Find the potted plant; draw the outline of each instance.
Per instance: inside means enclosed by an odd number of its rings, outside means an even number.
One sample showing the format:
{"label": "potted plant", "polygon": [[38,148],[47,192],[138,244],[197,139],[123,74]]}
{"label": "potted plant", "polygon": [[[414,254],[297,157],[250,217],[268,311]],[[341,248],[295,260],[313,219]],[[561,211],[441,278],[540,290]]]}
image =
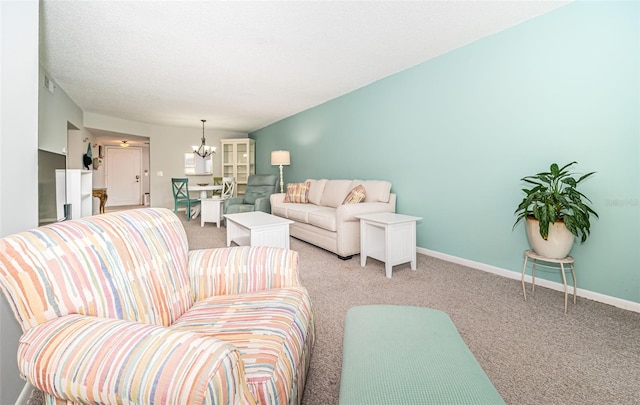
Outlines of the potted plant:
{"label": "potted plant", "polygon": [[513,229],[521,220],[526,219],[527,235],[532,248],[537,254],[550,258],[563,258],[567,256],[572,247],[575,237],[579,237],[583,243],[590,234],[590,216],[594,215],[597,219],[598,215],[588,204],[592,202],[577,189],[578,184],[593,175],[594,171],[578,177],[567,169],[578,162],[574,161],[560,168],[556,163],[551,164],[549,171],[522,178],[521,180],[529,184],[532,188],[521,189],[526,195],[520,203],[515,212],[517,216]]}

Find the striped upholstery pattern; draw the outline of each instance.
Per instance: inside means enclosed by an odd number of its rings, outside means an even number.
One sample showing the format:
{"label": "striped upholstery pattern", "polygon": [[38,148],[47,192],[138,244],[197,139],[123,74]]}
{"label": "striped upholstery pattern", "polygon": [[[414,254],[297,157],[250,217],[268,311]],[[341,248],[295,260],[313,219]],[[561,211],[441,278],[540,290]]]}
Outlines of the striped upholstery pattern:
{"label": "striped upholstery pattern", "polygon": [[309,181],[302,183],[288,183],[286,187],[286,193],[283,202],[288,203],[308,203],[308,195],[311,184]]}
{"label": "striped upholstery pattern", "polygon": [[107,318],[115,318],[168,326],[192,305],[187,270],[187,238],[180,221],[171,211],[163,209],[156,210],[148,209],[102,215],[50,225],[6,237],[0,240],[0,282],[5,290],[10,291],[9,301],[24,331],[46,321],[70,314],[81,314]]}
{"label": "striped upholstery pattern", "polygon": [[141,404],[253,404],[254,400],[244,387],[236,387],[236,383],[244,385],[240,355],[234,347],[217,339],[189,331],[181,331],[164,327],[110,319],[103,319],[79,315],[68,315],[35,327],[26,332],[20,340],[18,355],[22,372],[38,387],[47,392],[55,392],[58,398],[71,402],[114,404],[118,403]]}
{"label": "striped upholstery pattern", "polygon": [[236,294],[292,286],[299,286],[297,268],[299,257],[296,251],[263,247],[248,249],[241,247],[195,250],[189,252],[189,275],[193,300],[198,301],[216,295]]}
{"label": "striped upholstery pattern", "polygon": [[189,251],[185,232],[178,217],[168,209],[147,208],[95,216],[42,227],[0,239],[0,285],[24,331],[19,347],[18,366],[24,378],[45,392],[45,402],[49,404],[99,403],[146,404],[261,404],[300,403],[315,335],[313,310],[306,289],[300,285],[297,272],[298,256],[296,252],[270,247],[243,247]]}
{"label": "striped upholstery pattern", "polygon": [[206,333],[231,343],[239,349],[245,364],[245,372],[249,388],[261,404],[294,404],[300,402],[304,387],[312,348],[315,340],[314,318],[307,291],[300,284],[297,271],[299,257],[296,251],[267,247],[234,247],[230,248],[197,250],[189,252],[189,273],[195,305],[176,322],[173,327]]}
{"label": "striped upholstery pattern", "polygon": [[362,185],[357,185],[359,186],[354,187],[345,198],[342,204],[352,204],[359,203],[363,201],[364,201],[366,195],[366,191]]}
{"label": "striped upholstery pattern", "polygon": [[315,339],[314,323],[311,305],[306,291],[302,286],[293,288],[275,289],[249,294],[214,296],[197,303],[174,324],[173,328],[200,332],[231,343],[239,350],[245,363],[245,371],[248,387],[261,404],[280,404],[299,403],[303,391],[297,392],[298,387],[303,387],[310,358],[310,350]]}

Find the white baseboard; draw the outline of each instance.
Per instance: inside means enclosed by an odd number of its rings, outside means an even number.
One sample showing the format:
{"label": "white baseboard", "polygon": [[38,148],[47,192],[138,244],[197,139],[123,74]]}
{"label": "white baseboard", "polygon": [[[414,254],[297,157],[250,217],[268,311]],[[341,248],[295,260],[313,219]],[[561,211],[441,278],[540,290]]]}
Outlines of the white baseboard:
{"label": "white baseboard", "polygon": [[[424,248],[418,247],[416,252],[454,263],[473,268],[512,279],[521,280],[521,273],[482,263],[439,252]],[[640,303],[626,300],[606,295],[581,288],[579,288],[577,294],[578,296],[607,304],[631,311],[640,313]],[[564,285],[560,283],[547,280],[538,277],[535,284],[559,291],[564,292]],[[525,281],[531,283],[531,276],[525,274]],[[573,294],[573,287],[570,286],[569,292]]]}
{"label": "white baseboard", "polygon": [[15,403],[15,405],[27,405],[28,401],[30,398],[34,388],[29,382],[26,382],[18,398]]}

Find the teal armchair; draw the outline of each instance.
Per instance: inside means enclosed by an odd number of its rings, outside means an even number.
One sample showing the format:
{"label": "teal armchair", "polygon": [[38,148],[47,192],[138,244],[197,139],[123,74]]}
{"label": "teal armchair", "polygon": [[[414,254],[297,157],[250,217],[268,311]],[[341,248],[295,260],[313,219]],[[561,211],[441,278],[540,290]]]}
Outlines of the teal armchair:
{"label": "teal armchair", "polygon": [[258,174],[249,176],[244,196],[229,198],[224,201],[224,214],[259,211],[271,213],[270,196],[276,192],[276,188],[279,178],[275,175],[262,175]]}

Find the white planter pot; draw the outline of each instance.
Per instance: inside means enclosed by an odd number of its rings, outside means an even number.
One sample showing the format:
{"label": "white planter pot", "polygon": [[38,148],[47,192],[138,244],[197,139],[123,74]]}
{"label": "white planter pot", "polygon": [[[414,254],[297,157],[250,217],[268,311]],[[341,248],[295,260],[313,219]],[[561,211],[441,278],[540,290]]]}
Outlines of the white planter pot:
{"label": "white planter pot", "polygon": [[544,257],[558,259],[565,258],[571,250],[576,237],[568,230],[563,222],[557,222],[549,225],[549,232],[546,240],[541,237],[539,230],[539,221],[536,219],[527,218],[526,223],[526,230],[528,239],[532,249],[538,254]]}

